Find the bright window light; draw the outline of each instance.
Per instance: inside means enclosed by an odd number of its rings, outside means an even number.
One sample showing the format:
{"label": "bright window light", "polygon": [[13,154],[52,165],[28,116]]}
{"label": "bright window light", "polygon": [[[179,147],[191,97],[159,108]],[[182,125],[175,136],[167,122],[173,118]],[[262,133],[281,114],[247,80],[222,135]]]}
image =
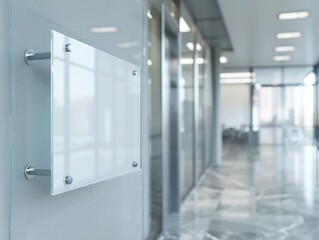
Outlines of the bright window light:
{"label": "bright window light", "polygon": [[228,62],[228,61],[227,57],[223,56],[221,56],[219,60],[221,64],[224,64]]}
{"label": "bright window light", "polygon": [[181,58],[180,63],[183,65],[190,65],[194,63],[193,58]]}
{"label": "bright window light", "polygon": [[188,24],[186,22],[182,16],[180,19],[179,28],[180,28],[180,32],[184,33],[185,32],[190,32],[190,28]]}
{"label": "bright window light", "polygon": [[152,61],[150,60],[147,61],[148,66],[151,66],[152,65]]}
{"label": "bright window light", "polygon": [[187,43],[186,44],[187,48],[191,51],[195,50],[194,49],[194,47],[193,43],[189,42]]}
{"label": "bright window light", "polygon": [[[194,62],[193,58],[181,58],[180,63],[183,65],[190,65],[194,63]],[[205,59],[203,58],[197,58],[197,63],[199,64],[203,64],[205,63]]]}
{"label": "bright window light", "polygon": [[255,73],[247,72],[237,72],[233,73],[221,73],[220,76],[221,79],[232,79],[247,78],[251,78],[255,77]]}
{"label": "bright window light", "polygon": [[152,15],[150,10],[148,10],[147,13],[148,18],[151,19],[152,19]]}
{"label": "bright window light", "polygon": [[[194,49],[194,44],[192,42],[188,42],[187,44],[186,42],[186,45],[190,51],[193,51]],[[201,51],[202,49],[201,45],[198,43],[196,45],[196,49],[197,51]]]}
{"label": "bright window light", "polygon": [[256,83],[254,86],[256,90],[260,90],[262,87],[263,86],[259,83]]}
{"label": "bright window light", "polygon": [[291,60],[291,56],[287,55],[285,56],[276,56],[272,59],[275,61],[290,61]]}
{"label": "bright window light", "polygon": [[109,33],[116,32],[119,30],[115,27],[111,26],[107,27],[92,27],[90,30],[91,32],[96,33]]}
{"label": "bright window light", "polygon": [[200,64],[204,64],[205,62],[204,58],[197,58],[197,63]]}
{"label": "bright window light", "polygon": [[285,39],[296,38],[300,38],[302,36],[301,32],[284,32],[282,33],[278,33],[277,36],[278,39]]}
{"label": "bright window light", "polygon": [[275,48],[275,51],[278,52],[291,52],[296,50],[295,46],[279,46]]}
{"label": "bright window light", "polygon": [[290,12],[280,13],[278,16],[279,20],[288,20],[303,19],[309,17],[309,15],[310,15],[308,11],[300,11],[298,12]]}
{"label": "bright window light", "polygon": [[316,76],[314,72],[309,73],[304,79],[303,82],[305,85],[313,85],[315,84],[317,80],[316,81]]}

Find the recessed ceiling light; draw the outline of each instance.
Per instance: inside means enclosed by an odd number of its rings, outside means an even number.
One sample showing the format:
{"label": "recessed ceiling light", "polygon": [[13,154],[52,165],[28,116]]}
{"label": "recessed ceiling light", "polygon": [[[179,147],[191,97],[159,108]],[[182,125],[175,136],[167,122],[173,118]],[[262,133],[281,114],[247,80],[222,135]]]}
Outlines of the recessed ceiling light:
{"label": "recessed ceiling light", "polygon": [[279,46],[275,48],[275,51],[278,52],[290,52],[295,51],[296,47],[295,49],[295,46]]}
{"label": "recessed ceiling light", "polygon": [[287,12],[281,13],[278,15],[278,19],[281,20],[291,20],[307,18],[310,14],[308,11],[300,11],[296,12]]}
{"label": "recessed ceiling light", "polygon": [[180,31],[180,32],[184,33],[185,32],[190,32],[190,29],[189,25],[188,25],[183,17],[182,18],[181,16],[179,25]]}
{"label": "recessed ceiling light", "polygon": [[106,27],[93,27],[89,30],[91,30],[91,32],[96,33],[109,33],[116,32],[119,30],[116,27],[112,26],[108,26]]}
{"label": "recessed ceiling light", "polygon": [[221,56],[219,60],[221,64],[224,64],[228,62],[228,61],[227,57],[223,56]]}
{"label": "recessed ceiling light", "polygon": [[[188,50],[192,51],[194,50],[194,44],[192,42],[188,42],[187,44],[186,42],[186,46],[190,49]],[[202,49],[201,45],[198,43],[196,45],[196,49],[197,51],[201,51]]]}
{"label": "recessed ceiling light", "polygon": [[291,60],[291,56],[287,55],[283,56],[276,56],[273,58],[275,62],[276,61],[287,61]]}
{"label": "recessed ceiling light", "polygon": [[300,38],[302,34],[300,33],[302,32],[285,32],[281,33],[278,33],[277,36],[278,39],[285,39],[296,38]]}

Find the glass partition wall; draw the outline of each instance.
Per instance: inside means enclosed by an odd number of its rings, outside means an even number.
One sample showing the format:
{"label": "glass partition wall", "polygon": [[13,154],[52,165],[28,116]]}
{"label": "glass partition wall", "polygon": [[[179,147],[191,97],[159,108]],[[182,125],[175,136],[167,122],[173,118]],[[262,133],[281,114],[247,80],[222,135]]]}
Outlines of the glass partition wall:
{"label": "glass partition wall", "polygon": [[316,65],[315,68],[315,72],[316,82],[314,87],[315,87],[315,119],[314,117],[315,121],[314,125],[315,131],[315,136],[318,148],[319,146],[319,82],[318,84],[319,76],[319,65]]}
{"label": "glass partition wall", "polygon": [[195,71],[197,76],[195,88],[195,93],[196,125],[196,149],[197,169],[197,179],[204,173],[205,169],[205,146],[204,142],[205,138],[204,133],[205,135],[204,122],[204,85],[205,83],[204,78],[205,74],[204,61],[204,42],[202,36],[198,31],[197,35],[196,52]]}
{"label": "glass partition wall", "polygon": [[204,88],[203,95],[203,114],[204,118],[203,121],[204,125],[203,129],[204,135],[204,150],[205,168],[208,168],[212,162],[213,157],[212,156],[213,151],[211,143],[213,138],[212,119],[212,112],[213,108],[212,107],[213,103],[212,75],[213,74],[211,66],[211,54],[210,49],[207,43],[203,40],[203,90]]}
{"label": "glass partition wall", "polygon": [[181,74],[179,94],[180,114],[180,125],[179,129],[180,147],[180,184],[181,198],[184,198],[194,185],[195,181],[194,147],[194,76],[194,57],[195,51],[194,47],[195,43],[195,32],[196,30],[192,19],[186,9],[182,7],[181,12],[181,16],[189,28],[181,31]]}
{"label": "glass partition wall", "polygon": [[178,212],[180,204],[192,189],[211,161],[205,153],[205,146],[211,147],[211,139],[209,135],[211,127],[210,121],[211,115],[210,111],[212,105],[210,65],[208,56],[210,49],[206,45],[185,5],[176,0],[166,1],[149,0],[149,9],[147,13],[149,29],[148,70],[149,77],[151,133],[150,138],[151,151],[150,156],[150,176],[149,185],[151,210],[149,214],[151,218],[149,240],[154,239],[168,228],[167,223],[169,218]]}
{"label": "glass partition wall", "polygon": [[255,69],[256,77],[256,83],[260,85],[258,93],[258,104],[259,140],[260,144],[280,144],[303,143],[312,143],[314,139],[314,133],[315,89],[314,85],[316,81],[312,68],[306,67],[301,68],[291,68]]}
{"label": "glass partition wall", "polygon": [[162,93],[161,89],[162,85],[161,67],[162,69],[161,54],[161,48],[162,44],[161,33],[161,23],[162,19],[161,14],[161,5],[156,1],[153,0],[147,13],[149,21],[148,23],[149,29],[148,48],[148,73],[150,108],[149,112],[150,114],[150,148],[151,148],[149,165],[150,167],[149,194],[150,210],[149,208],[150,222],[150,230],[148,238],[150,240],[154,239],[162,232],[163,226],[163,170],[163,161],[162,144],[163,140],[162,127],[162,113],[161,109],[162,103]]}

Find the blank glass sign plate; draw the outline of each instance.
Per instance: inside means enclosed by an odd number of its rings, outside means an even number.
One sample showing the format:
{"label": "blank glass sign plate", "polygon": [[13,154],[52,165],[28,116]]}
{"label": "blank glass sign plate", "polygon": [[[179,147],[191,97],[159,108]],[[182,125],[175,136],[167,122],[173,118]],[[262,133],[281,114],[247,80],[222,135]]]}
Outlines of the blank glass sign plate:
{"label": "blank glass sign plate", "polygon": [[109,179],[135,172],[140,170],[140,67],[116,57],[52,30],[51,49],[51,77],[52,125],[51,194],[55,195]]}

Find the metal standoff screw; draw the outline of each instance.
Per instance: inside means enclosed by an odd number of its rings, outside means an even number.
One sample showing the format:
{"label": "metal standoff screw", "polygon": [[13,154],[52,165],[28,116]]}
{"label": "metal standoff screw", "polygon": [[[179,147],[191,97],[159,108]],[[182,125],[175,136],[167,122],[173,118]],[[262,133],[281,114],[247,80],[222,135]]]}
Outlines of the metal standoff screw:
{"label": "metal standoff screw", "polygon": [[66,44],[65,47],[65,51],[68,52],[72,52],[72,45],[70,44]]}
{"label": "metal standoff screw", "polygon": [[138,162],[136,161],[134,161],[132,165],[134,168],[138,166]]}
{"label": "metal standoff screw", "polygon": [[73,183],[73,178],[72,177],[68,175],[68,176],[65,177],[65,184],[69,185]]}
{"label": "metal standoff screw", "polygon": [[137,76],[137,72],[138,74],[137,70],[134,70],[133,72],[133,76]]}
{"label": "metal standoff screw", "polygon": [[25,59],[26,64],[30,65],[30,61],[41,60],[46,60],[51,59],[51,53],[49,52],[43,52],[37,53],[31,49],[27,49],[25,52],[24,57],[24,61]]}
{"label": "metal standoff screw", "polygon": [[41,169],[35,168],[33,164],[29,163],[31,164],[29,164],[25,167],[24,174],[26,179],[30,180],[34,178],[34,176],[51,176],[51,170],[49,169]]}

